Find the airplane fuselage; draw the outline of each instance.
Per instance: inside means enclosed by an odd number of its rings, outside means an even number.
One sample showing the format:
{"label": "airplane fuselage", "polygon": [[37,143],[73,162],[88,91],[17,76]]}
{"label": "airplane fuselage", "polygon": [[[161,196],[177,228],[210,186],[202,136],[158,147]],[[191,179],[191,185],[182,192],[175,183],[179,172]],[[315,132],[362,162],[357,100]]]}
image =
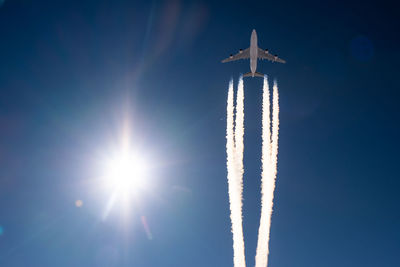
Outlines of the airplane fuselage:
{"label": "airplane fuselage", "polygon": [[257,33],[254,29],[251,34],[250,43],[250,47],[244,49],[240,49],[238,54],[232,55],[232,54],[227,58],[221,61],[223,63],[245,59],[249,59],[250,63],[250,72],[243,74],[243,77],[264,77],[265,75],[256,71],[257,69],[257,60],[268,60],[272,62],[286,63],[286,61],[280,58],[279,59],[277,55],[273,55],[269,53],[268,49],[263,50],[258,47]]}
{"label": "airplane fuselage", "polygon": [[250,46],[250,67],[253,78],[255,73],[256,72],[257,64],[258,52],[257,35],[255,30],[253,30],[251,35]]}

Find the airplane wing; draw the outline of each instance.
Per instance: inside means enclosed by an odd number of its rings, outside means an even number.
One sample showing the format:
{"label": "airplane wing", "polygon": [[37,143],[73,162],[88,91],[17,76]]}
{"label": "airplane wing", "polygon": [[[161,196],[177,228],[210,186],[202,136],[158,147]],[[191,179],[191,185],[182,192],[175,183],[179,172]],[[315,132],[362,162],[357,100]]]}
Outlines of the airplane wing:
{"label": "airplane wing", "polygon": [[222,63],[224,63],[238,60],[242,59],[246,59],[250,58],[250,48],[246,48],[248,49],[241,50],[236,54],[229,57],[223,60],[222,59]]}
{"label": "airplane wing", "polygon": [[262,59],[263,60],[265,59],[273,62],[286,63],[286,61],[282,59],[281,59],[275,55],[275,56],[271,54],[266,50],[264,50],[260,48],[258,48],[258,59]]}

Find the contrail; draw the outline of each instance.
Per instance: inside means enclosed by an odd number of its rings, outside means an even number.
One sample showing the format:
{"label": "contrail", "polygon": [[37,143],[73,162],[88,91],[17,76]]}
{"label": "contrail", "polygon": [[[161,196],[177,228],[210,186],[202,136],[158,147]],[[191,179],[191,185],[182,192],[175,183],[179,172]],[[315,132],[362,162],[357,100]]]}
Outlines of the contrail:
{"label": "contrail", "polygon": [[271,165],[271,145],[270,141],[271,137],[270,126],[270,98],[269,91],[268,80],[266,76],[264,76],[262,111],[262,177],[261,192],[262,190],[261,211],[261,216],[260,221],[258,242],[257,246],[256,261],[256,267],[265,266],[267,265],[268,253],[269,225],[270,225],[269,218],[270,210],[272,205],[267,202],[267,197],[270,186],[268,182],[268,178],[270,173]]}
{"label": "contrail", "polygon": [[244,99],[243,80],[243,76],[240,76],[238,86],[237,96],[236,103],[236,107],[235,130],[235,152],[236,158],[237,178],[239,190],[240,204],[240,212],[242,215],[242,202],[243,180],[243,175],[244,171],[243,164],[244,142],[243,140],[244,134]]}
{"label": "contrail", "polygon": [[275,182],[277,171],[277,165],[278,145],[279,123],[279,98],[277,81],[275,79],[273,87],[273,111],[272,132],[272,149],[271,153],[272,161],[272,165],[273,175],[272,175],[274,183],[273,184],[273,190],[275,187]]}
{"label": "contrail", "polygon": [[[245,254],[242,221],[242,205],[243,175],[244,171],[243,164],[243,160],[244,144],[243,140],[244,134],[244,101],[243,78],[242,75],[239,79],[236,102],[236,116],[234,119],[234,99],[233,80],[230,81],[229,86],[227,104],[227,131],[226,135],[227,141],[226,147],[227,151],[227,162],[229,193],[233,239],[234,261],[234,267],[245,267]],[[266,267],[268,263],[269,245],[270,229],[276,176],[277,171],[278,136],[279,134],[279,98],[277,82],[274,80],[272,99],[272,122],[270,111],[270,95],[267,76],[264,76],[262,118],[262,185],[261,214],[256,257],[256,267]]]}
{"label": "contrail", "polygon": [[[227,142],[226,146],[227,154],[228,185],[231,215],[233,240],[234,260],[234,267],[245,267],[244,241],[243,237],[242,220],[242,186],[243,164],[243,154],[237,153],[243,150],[243,136],[244,132],[243,127],[244,116],[243,109],[243,82],[241,77],[240,79],[237,100],[238,106],[236,110],[236,121],[235,134],[234,131],[234,125],[233,80],[230,81],[229,86],[227,104],[227,132],[226,134]],[[239,150],[236,148],[238,143]]]}
{"label": "contrail", "polygon": [[279,99],[277,82],[274,81],[273,91],[272,134],[271,136],[270,107],[270,99],[268,81],[267,77],[264,75],[263,98],[263,106],[262,121],[263,125],[262,132],[262,186],[261,214],[258,240],[256,258],[256,267],[266,267],[268,263],[269,245],[271,218],[272,213],[275,182],[277,171],[278,134],[279,132]]}

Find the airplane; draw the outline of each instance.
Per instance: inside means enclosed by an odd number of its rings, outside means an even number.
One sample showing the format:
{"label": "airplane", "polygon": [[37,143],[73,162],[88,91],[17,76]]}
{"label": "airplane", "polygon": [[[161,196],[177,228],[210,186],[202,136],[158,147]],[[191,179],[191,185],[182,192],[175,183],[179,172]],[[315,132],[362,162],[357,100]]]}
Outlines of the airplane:
{"label": "airplane", "polygon": [[277,55],[273,55],[269,53],[268,49],[264,50],[258,47],[257,42],[257,35],[255,30],[253,29],[251,36],[250,43],[250,47],[244,50],[240,49],[236,55],[231,55],[227,58],[221,61],[224,63],[238,60],[243,59],[250,59],[250,67],[251,71],[243,75],[243,77],[264,77],[264,75],[256,71],[257,65],[257,60],[259,59],[263,60],[265,59],[273,62],[286,63],[286,60],[280,59]]}

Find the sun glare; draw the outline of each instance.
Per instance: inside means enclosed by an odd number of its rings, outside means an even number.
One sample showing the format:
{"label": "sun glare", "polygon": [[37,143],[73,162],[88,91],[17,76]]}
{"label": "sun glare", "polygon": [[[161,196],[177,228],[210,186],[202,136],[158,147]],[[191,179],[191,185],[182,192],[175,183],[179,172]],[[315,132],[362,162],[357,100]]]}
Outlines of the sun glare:
{"label": "sun glare", "polygon": [[99,173],[100,183],[100,190],[107,198],[102,217],[105,221],[112,210],[116,207],[123,209],[123,214],[128,215],[133,207],[132,205],[137,205],[144,193],[152,189],[154,170],[154,160],[149,161],[148,149],[141,151],[139,146],[133,144],[132,140],[135,135],[131,135],[130,118],[127,114],[124,120],[120,138],[111,143],[99,156],[99,161],[95,164],[101,165],[96,169]]}
{"label": "sun glare", "polygon": [[107,185],[113,189],[118,194],[122,193],[129,194],[138,189],[143,188],[146,184],[147,172],[148,168],[146,162],[142,159],[132,153],[124,152],[109,160],[106,165],[106,181]]}

